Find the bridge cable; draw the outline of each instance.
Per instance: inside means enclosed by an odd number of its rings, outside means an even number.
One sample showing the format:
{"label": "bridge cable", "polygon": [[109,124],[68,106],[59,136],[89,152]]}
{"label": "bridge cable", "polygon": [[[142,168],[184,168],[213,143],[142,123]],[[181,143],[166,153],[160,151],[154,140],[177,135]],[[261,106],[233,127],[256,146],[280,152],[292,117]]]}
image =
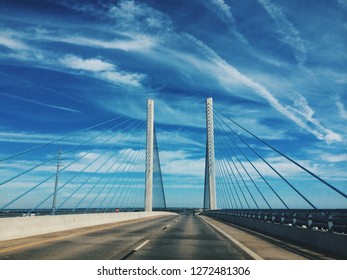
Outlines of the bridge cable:
{"label": "bridge cable", "polygon": [[[117,182],[119,181],[113,183],[111,189],[110,187],[109,191],[106,196],[108,197],[112,190],[114,192],[113,195],[109,201],[109,202],[105,208],[106,210],[109,209],[116,195],[116,194],[121,187],[121,185],[124,181],[124,177],[123,180],[121,182]],[[138,161],[138,158],[143,158],[144,150],[140,150],[140,151],[135,152],[139,154],[136,158],[135,162]],[[128,180],[127,182],[129,182],[129,177],[131,176],[127,176]],[[134,152],[132,156],[135,154]],[[114,190],[115,188],[115,192]]]}
{"label": "bridge cable", "polygon": [[265,163],[280,177],[281,177],[284,182],[285,182],[301,197],[314,209],[317,209],[309,200],[286,179],[270,164],[258,153],[240,136],[228,125],[227,125],[230,130],[245,144],[246,144],[248,148],[252,150],[261,160]]}
{"label": "bridge cable", "polygon": [[[229,168],[230,172],[231,171],[237,185],[249,209],[250,209],[250,206],[242,189],[238,179],[237,178],[235,173],[231,165],[230,166],[230,162],[223,159],[221,160],[224,162],[226,162],[226,164]],[[229,171],[228,173],[230,173]]]}
{"label": "bridge cable", "polygon": [[[244,208],[237,190],[235,185],[234,182],[233,178],[230,176],[230,172],[225,171],[227,168],[225,162],[222,160],[217,161],[220,162],[220,168],[222,171],[224,177],[228,183],[228,185],[233,187],[234,190],[239,203],[241,208],[244,209]],[[230,189],[233,194],[231,187]],[[230,178],[230,182],[229,180]],[[231,185],[230,183],[231,181]]]}
{"label": "bridge cable", "polygon": [[[257,208],[258,210],[259,208],[259,207],[253,196],[248,187],[244,179],[235,163],[232,157],[229,152],[229,149],[227,149],[225,144],[224,141],[220,140],[220,142],[226,151],[227,155],[230,159],[232,161],[233,165],[235,168],[238,174],[247,190],[253,201]],[[219,137],[216,138],[219,139]],[[217,123],[216,121],[215,123]]]}
{"label": "bridge cable", "polygon": [[[138,179],[134,177],[132,178],[131,179],[129,175],[127,178],[123,177],[123,179],[121,183],[119,185],[123,184],[123,187],[117,199],[114,203],[114,205],[113,210],[120,200],[123,201],[125,200],[125,194],[124,190],[125,190],[127,186],[133,186],[133,181],[134,183],[139,180]],[[144,159],[145,155],[145,150],[141,151],[139,151],[139,155],[138,158]],[[143,194],[145,190],[144,185],[144,180],[142,180],[137,184],[141,184],[143,186],[142,189]],[[131,171],[130,169],[128,172],[134,172],[134,170],[136,167],[137,166],[133,166]],[[133,188],[132,187],[132,191],[128,194],[132,194],[133,196],[133,192],[137,189]],[[115,196],[112,197],[111,204],[114,200]],[[124,199],[122,199],[123,193],[124,195]],[[108,206],[110,206],[109,204]],[[123,206],[124,208],[124,205]]]}
{"label": "bridge cable", "polygon": [[[140,182],[139,181],[137,185],[135,185],[136,189],[135,194],[132,201],[135,208],[137,207],[138,208],[144,208],[145,195],[144,194],[143,187],[142,187],[144,183]],[[141,200],[142,202],[143,205],[141,205]]]}
{"label": "bridge cable", "polygon": [[[63,187],[69,183],[74,179],[81,174],[89,167],[105,154],[106,152],[100,155],[86,166],[75,175],[71,178],[63,185],[58,188],[57,191],[60,191]],[[49,199],[49,198],[53,196],[53,193],[52,193],[37,205],[28,212],[30,213],[36,209]],[[106,143],[116,137],[118,135],[113,135],[104,141],[101,145]],[[89,151],[84,155],[78,159],[79,160],[72,162],[75,163],[84,157],[88,154],[89,154],[97,148],[93,148],[93,149]],[[67,167],[72,165],[72,163],[65,168],[61,169],[60,172],[61,173],[64,169],[65,171]],[[54,174],[53,176],[55,176]]]}
{"label": "bridge cable", "polygon": [[[54,156],[44,161],[27,170],[23,171],[23,172],[16,175],[4,181],[0,182],[0,186],[4,185],[9,182],[18,178],[23,175],[24,175],[37,168],[44,165],[44,164],[49,162],[55,159],[57,159],[57,156]],[[103,134],[102,132],[91,138],[83,142],[68,149],[63,152],[60,153],[60,155],[66,154],[79,147],[93,140],[94,140],[100,136],[101,136],[107,133],[108,131],[117,127],[125,123],[123,122],[124,123],[119,123],[112,127],[105,130]]]}
{"label": "bridge cable", "polygon": [[[113,189],[113,186],[112,186],[104,197],[104,198],[100,203],[96,211],[97,212],[99,212],[100,208],[102,208],[102,205],[104,205],[104,203],[108,197],[110,193]],[[135,160],[129,159],[129,161],[131,160],[136,163],[136,162],[140,162],[139,158],[140,159],[143,158],[142,154],[141,154],[134,159]],[[109,184],[111,178],[109,178],[109,179],[105,185]],[[134,173],[135,171],[133,168],[130,172],[131,173]],[[102,209],[106,209],[106,207],[105,207]],[[137,153],[140,153],[138,150]],[[116,172],[115,170],[114,175]],[[129,176],[126,177],[128,178],[131,176],[127,177]],[[129,173],[129,171],[127,171],[128,173]],[[123,170],[122,172],[124,172]],[[134,153],[133,154],[134,156]],[[144,163],[144,160],[143,161]]]}
{"label": "bridge cable", "polygon": [[[136,178],[130,178],[130,176],[125,177],[127,178],[123,177],[122,181],[118,183],[117,192],[114,193],[108,205],[107,204],[107,208],[110,208],[111,204],[113,203],[114,206],[113,209],[114,210],[116,206],[121,199],[123,195],[124,191],[129,183],[133,181],[136,181]],[[142,157],[140,158],[144,158],[145,152],[145,150],[142,151],[138,151],[139,156],[138,154],[137,158]],[[116,197],[118,190],[120,190],[120,193],[118,193],[118,197],[117,197],[116,201],[114,201]],[[135,168],[134,165],[133,168]],[[144,192],[144,187],[143,190]],[[144,184],[144,181],[143,182]]]}
{"label": "bridge cable", "polygon": [[[144,162],[144,158],[143,153],[144,155],[144,149],[141,150],[138,150],[136,153],[139,154],[135,157],[135,161],[134,159],[133,161],[131,157],[131,161],[134,163],[136,167],[136,162],[137,163],[141,161],[139,159],[142,159],[141,162],[145,163]],[[105,199],[111,192],[115,188],[116,182],[114,182],[112,186],[109,190],[106,196],[105,195]],[[118,186],[117,191],[121,185],[124,181],[124,177],[123,176],[123,180],[121,183],[117,182],[118,184]],[[112,198],[111,198],[109,203],[107,206],[108,209],[109,207],[112,202]],[[133,173],[134,170],[127,170],[127,172]],[[128,184],[130,176],[127,176],[128,179],[126,183]],[[125,165],[122,172],[123,172],[127,169],[124,168],[128,165]],[[99,207],[100,208],[104,202],[103,200]],[[133,158],[135,154],[135,151],[133,154],[132,152],[132,156]],[[118,169],[113,173],[115,174],[118,170]],[[119,168],[121,166],[120,164]],[[144,167],[144,164],[143,165]],[[144,181],[144,178],[143,179]]]}
{"label": "bridge cable", "polygon": [[[220,160],[222,161],[225,167],[229,172],[226,171],[225,173],[227,174],[231,174],[230,173],[230,170],[238,187],[240,192],[241,192],[243,199],[246,203],[248,208],[250,209],[251,208],[241,187],[238,180],[237,179],[234,171],[231,166],[229,162],[224,160]],[[235,193],[236,192],[236,188],[234,184],[233,184],[235,189]],[[230,175],[229,176],[231,177]],[[231,179],[232,181],[232,178]],[[241,204],[241,201],[240,202]]]}
{"label": "bridge cable", "polygon": [[267,146],[285,158],[311,175],[338,193],[342,196],[346,198],[347,198],[347,194],[344,193],[321,178],[317,175],[312,172],[297,162],[278,150],[271,145],[266,142],[258,137],[254,134],[245,128],[240,125],[230,118],[229,118],[223,114],[223,113],[216,109],[214,110],[216,110],[221,114],[232,122],[239,127],[248,133]]}
{"label": "bridge cable", "polygon": [[224,198],[226,202],[225,204],[228,206],[231,205],[231,208],[237,208],[237,204],[233,193],[231,189],[231,193],[235,204],[236,205],[235,207],[230,196],[230,195],[227,185],[228,187],[228,185],[224,176],[222,176],[222,172],[221,170],[220,163],[217,159],[216,164],[216,169],[218,173],[219,171],[220,176],[216,177],[218,178],[218,180],[222,181],[221,184],[222,188],[224,191],[224,196],[228,198]]}
{"label": "bridge cable", "polygon": [[[52,175],[37,184],[31,188],[12,200],[0,208],[0,209],[4,209],[18,200],[34,190],[51,179],[57,175],[53,174]],[[63,168],[61,169],[60,169],[59,173],[63,172],[66,169],[85,157],[97,148],[95,147],[91,150],[90,150],[82,156]],[[117,125],[113,127],[118,127],[120,124],[117,124]],[[124,121],[124,122],[120,123],[123,124],[128,121]],[[90,139],[94,139],[97,137],[93,137]],[[20,173],[17,177],[21,176],[21,174]],[[80,145],[78,145],[73,148],[75,148]],[[103,145],[105,143],[104,141]],[[87,142],[89,141],[84,141]],[[100,136],[99,134],[98,136]],[[64,153],[66,153],[65,151]]]}
{"label": "bridge cable", "polygon": [[24,154],[29,152],[34,151],[41,148],[57,142],[65,139],[69,137],[77,135],[81,133],[100,126],[111,122],[123,117],[123,115],[119,115],[121,116],[118,116],[109,120],[103,122],[89,127],[73,133],[59,138],[40,145],[34,147],[17,153],[7,157],[0,159],[0,162],[2,162]]}
{"label": "bridge cable", "polygon": [[[89,180],[99,172],[103,166],[105,166],[109,160],[113,157],[113,153],[104,163],[105,164],[100,165],[95,172],[94,172],[82,183],[80,185],[59,207],[58,209],[62,207],[67,201],[68,200],[78,191],[89,182]],[[141,123],[141,121],[136,121],[132,123],[125,128],[126,129],[133,125],[137,122],[139,122],[139,124],[138,124],[130,130],[130,132],[136,129]],[[117,142],[117,143],[125,139],[128,135],[126,134],[120,138]],[[96,160],[98,160],[102,156],[108,152],[109,151],[106,151],[100,155]],[[72,212],[76,210],[76,208],[80,205],[80,201],[72,210]],[[94,184],[94,187],[89,190],[92,191],[95,186],[100,180],[98,182]],[[115,135],[109,140],[111,140],[117,135]]]}
{"label": "bridge cable", "polygon": [[[93,187],[91,188],[90,189],[78,203],[74,207],[72,210],[72,211],[76,211],[74,210],[79,207],[79,206],[94,189],[100,180],[99,181],[95,183]],[[131,134],[127,134],[123,136],[119,141],[120,141],[126,138],[126,137],[130,135]],[[130,130],[130,132],[138,128],[138,125],[135,126],[135,127]],[[117,161],[113,163],[111,167],[113,167]],[[143,123],[140,124],[142,124],[140,129],[144,128],[143,127]],[[117,171],[120,167],[120,164],[117,169]]]}
{"label": "bridge cable", "polygon": [[[288,210],[289,208],[284,201],[274,189],[271,185],[252,162],[242,150],[234,141],[229,135],[227,135],[230,140],[232,141],[235,146],[239,151],[245,158],[247,161],[253,168],[266,184],[272,191],[281,202]],[[224,120],[222,119],[217,115],[216,116],[218,117],[226,124]]]}
{"label": "bridge cable", "polygon": [[[90,209],[93,204],[97,199],[100,195],[107,185],[107,183],[111,180],[107,180],[109,181],[102,187],[98,193],[90,203],[88,207],[87,208],[84,213],[85,213]],[[128,155],[124,156],[123,160],[119,166],[123,165],[124,166],[122,170],[119,172],[124,173],[125,171],[129,172],[129,170],[126,170],[127,165],[128,167],[128,162],[127,164],[123,164],[128,157]],[[135,153],[130,153],[130,152],[127,154],[131,154],[130,157],[128,161],[133,161],[133,160]],[[115,174],[117,171],[112,172]],[[99,210],[100,206],[100,204],[98,208]],[[109,179],[111,179],[110,177]]]}
{"label": "bridge cable", "polygon": [[[244,171],[255,187],[265,202],[269,208],[270,209],[272,208],[261,191],[251,176],[238,156],[230,144],[229,141],[224,141],[220,140],[223,145],[228,154],[228,155],[232,160],[232,157],[229,152],[229,150],[230,149],[233,154],[236,158],[239,163],[242,167]],[[224,132],[224,134],[221,133],[224,139],[228,139],[226,137],[227,133],[223,127],[221,126],[218,128]],[[236,146],[238,145],[233,141],[232,141],[235,147]],[[245,181],[243,179],[243,181],[245,185]],[[259,209],[258,205],[256,204],[258,209]],[[229,148],[229,149],[226,146],[227,144]],[[217,121],[218,123],[218,119],[216,119]],[[240,175],[240,172],[239,173]]]}

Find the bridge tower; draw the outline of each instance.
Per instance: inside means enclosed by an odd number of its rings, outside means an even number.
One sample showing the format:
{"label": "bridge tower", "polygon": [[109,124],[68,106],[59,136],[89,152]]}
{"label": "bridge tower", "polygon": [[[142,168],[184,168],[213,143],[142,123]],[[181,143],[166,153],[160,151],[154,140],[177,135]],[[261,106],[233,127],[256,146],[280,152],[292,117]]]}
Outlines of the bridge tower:
{"label": "bridge tower", "polygon": [[146,142],[146,151],[145,186],[145,212],[152,212],[153,198],[153,154],[154,148],[153,150],[154,142],[154,102],[152,99],[148,99],[147,104],[147,119]]}
{"label": "bridge tower", "polygon": [[205,169],[205,173],[204,196],[204,206],[203,206],[205,210],[214,210],[217,208],[216,203],[216,190],[215,167],[214,144],[214,132],[213,109],[213,101],[211,97],[206,100],[206,127],[207,131],[206,138],[206,150]]}

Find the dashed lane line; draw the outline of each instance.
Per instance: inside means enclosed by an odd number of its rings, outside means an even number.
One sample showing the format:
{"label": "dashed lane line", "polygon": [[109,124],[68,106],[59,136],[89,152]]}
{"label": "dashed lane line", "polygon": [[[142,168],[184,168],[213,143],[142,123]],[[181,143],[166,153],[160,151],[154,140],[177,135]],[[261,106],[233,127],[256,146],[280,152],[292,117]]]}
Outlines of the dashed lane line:
{"label": "dashed lane line", "polygon": [[136,248],[135,247],[134,251],[138,251],[139,250],[149,242],[151,240],[147,240],[145,241]]}
{"label": "dashed lane line", "polygon": [[137,247],[129,252],[129,253],[122,258],[121,259],[121,260],[125,260],[127,259],[137,251],[139,250],[149,242],[151,240],[146,240]]}

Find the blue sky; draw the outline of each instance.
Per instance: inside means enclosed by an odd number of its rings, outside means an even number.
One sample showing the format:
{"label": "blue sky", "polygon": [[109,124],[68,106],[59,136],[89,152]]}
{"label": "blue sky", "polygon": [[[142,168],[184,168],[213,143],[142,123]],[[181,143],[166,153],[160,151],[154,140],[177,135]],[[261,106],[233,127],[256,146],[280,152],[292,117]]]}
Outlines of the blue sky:
{"label": "blue sky", "polygon": [[[347,100],[347,0],[315,1],[256,0],[252,1],[233,0],[107,1],[86,1],[0,0],[0,137],[2,158],[31,145],[54,139],[122,114],[135,118],[145,119],[147,98],[155,99],[155,116],[163,176],[169,206],[202,206],[205,144],[205,99],[212,96],[216,108],[339,188],[346,192],[347,164],[346,140]],[[286,169],[291,167],[277,158],[276,163]],[[38,158],[24,158],[28,166]],[[4,166],[4,173],[13,171]],[[15,165],[25,164],[23,160]]]}

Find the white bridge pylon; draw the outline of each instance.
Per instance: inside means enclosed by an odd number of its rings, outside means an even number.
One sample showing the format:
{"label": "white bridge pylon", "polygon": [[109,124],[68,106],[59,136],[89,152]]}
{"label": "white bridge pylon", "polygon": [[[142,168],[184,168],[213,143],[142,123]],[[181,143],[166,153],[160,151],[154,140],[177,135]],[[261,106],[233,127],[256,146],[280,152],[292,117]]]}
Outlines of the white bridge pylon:
{"label": "white bridge pylon", "polygon": [[153,163],[154,141],[154,102],[152,99],[148,99],[147,104],[147,119],[146,142],[146,166],[145,171],[146,169],[145,180],[145,212],[152,212],[153,202]]}
{"label": "white bridge pylon", "polygon": [[214,141],[214,131],[213,108],[213,101],[211,97],[206,100],[206,131],[207,129],[206,138],[206,150],[205,169],[205,173],[204,196],[204,203],[203,208],[206,210],[213,210],[217,209],[216,202],[216,187],[215,168],[215,164]]}

